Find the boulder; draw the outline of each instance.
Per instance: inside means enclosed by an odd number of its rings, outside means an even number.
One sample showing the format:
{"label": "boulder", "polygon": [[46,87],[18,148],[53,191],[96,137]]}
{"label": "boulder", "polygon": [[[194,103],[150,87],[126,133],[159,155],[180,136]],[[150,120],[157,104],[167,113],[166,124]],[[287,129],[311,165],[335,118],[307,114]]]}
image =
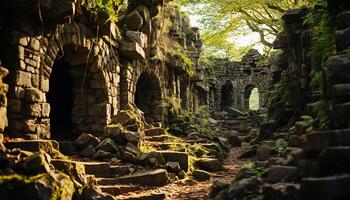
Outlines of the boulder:
{"label": "boulder", "polygon": [[109,159],[115,156],[115,155],[109,152],[103,151],[104,150],[99,150],[94,154],[94,158],[97,159]]}
{"label": "boulder", "polygon": [[126,141],[131,143],[135,145],[138,145],[141,139],[140,133],[131,131],[126,131],[122,132],[123,139],[124,137]]}
{"label": "boulder", "polygon": [[127,28],[128,29],[132,31],[138,31],[142,28],[144,21],[142,17],[138,11],[136,10],[134,10],[125,17],[125,24]]}
{"label": "boulder", "polygon": [[250,194],[257,194],[260,182],[257,178],[254,177],[250,178],[243,179],[234,183],[230,185],[213,197],[213,200],[226,200],[239,199],[243,199],[249,195]]}
{"label": "boulder", "polygon": [[81,155],[84,157],[90,158],[94,156],[95,152],[95,148],[91,145],[89,146],[83,150],[80,154]]}
{"label": "boulder", "polygon": [[242,146],[242,142],[238,135],[229,135],[228,137],[228,141],[231,147],[240,147]]}
{"label": "boulder", "polygon": [[35,175],[43,173],[47,173],[51,171],[50,167],[51,157],[47,154],[43,152],[38,152],[19,162],[17,165],[19,167],[20,171],[30,175]]}
{"label": "boulder", "polygon": [[96,151],[102,150],[101,151],[113,153],[117,151],[118,151],[118,149],[116,145],[113,141],[112,139],[108,138],[105,139],[98,144],[95,149],[96,149]]}
{"label": "boulder", "polygon": [[297,167],[287,166],[272,166],[268,169],[267,176],[265,179],[266,182],[271,183],[283,182],[294,181],[298,180],[300,178],[299,171]]}
{"label": "boulder", "polygon": [[94,146],[94,147],[98,145],[100,141],[99,140],[99,139],[92,135],[87,133],[85,133],[81,134],[75,141],[74,144],[77,148],[82,149],[84,149],[91,145]]}
{"label": "boulder", "polygon": [[263,161],[267,160],[273,156],[275,152],[275,149],[271,147],[267,146],[259,146],[257,149],[256,155],[258,160]]}
{"label": "boulder", "polygon": [[338,53],[344,50],[350,46],[350,28],[346,28],[348,29],[340,30],[336,31],[335,34],[335,39]]}
{"label": "boulder", "polygon": [[195,180],[200,181],[205,181],[210,180],[211,176],[210,173],[207,172],[203,170],[196,170],[192,172],[192,175]]}
{"label": "boulder", "polygon": [[263,189],[264,197],[269,200],[302,200],[302,195],[300,190],[300,186],[299,184],[287,183],[278,183],[274,184],[265,184],[263,185]]}
{"label": "boulder", "polygon": [[167,161],[166,166],[168,172],[177,173],[180,171],[181,171],[181,170],[180,166],[178,162],[168,162]]}
{"label": "boulder", "polygon": [[0,193],[4,199],[28,199],[35,200],[52,199],[53,196],[56,199],[65,200],[69,200],[73,199],[73,194],[75,191],[74,184],[71,180],[69,176],[63,173],[51,172],[49,173],[42,174],[35,176],[26,178],[18,175],[2,176],[0,184]]}
{"label": "boulder", "polygon": [[168,151],[156,151],[161,154],[165,161],[170,162],[178,162],[182,170],[186,171],[184,172],[188,171],[189,165],[189,157],[188,153],[184,152]]}
{"label": "boulder", "polygon": [[218,159],[210,158],[204,158],[197,160],[195,163],[195,167],[198,167],[200,169],[212,172],[219,171],[223,169],[223,165]]}

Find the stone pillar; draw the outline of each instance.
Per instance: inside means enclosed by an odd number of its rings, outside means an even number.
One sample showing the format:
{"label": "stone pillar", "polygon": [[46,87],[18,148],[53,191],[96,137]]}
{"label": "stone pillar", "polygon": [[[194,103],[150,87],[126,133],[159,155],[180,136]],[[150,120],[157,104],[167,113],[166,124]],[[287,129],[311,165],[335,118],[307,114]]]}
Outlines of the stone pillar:
{"label": "stone pillar", "polygon": [[3,82],[3,78],[9,74],[8,70],[2,67],[1,66],[1,61],[0,63],[0,144],[3,140],[3,135],[5,127],[7,127],[8,123],[7,116],[7,101],[6,94],[8,90],[8,85],[4,83]]}

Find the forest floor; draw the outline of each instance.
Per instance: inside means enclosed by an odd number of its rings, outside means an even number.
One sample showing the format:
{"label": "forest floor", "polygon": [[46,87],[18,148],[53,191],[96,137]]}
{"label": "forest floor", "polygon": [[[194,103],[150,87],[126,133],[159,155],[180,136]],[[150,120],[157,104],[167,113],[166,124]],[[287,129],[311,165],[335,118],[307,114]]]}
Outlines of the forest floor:
{"label": "forest floor", "polygon": [[153,188],[149,188],[135,192],[130,192],[116,197],[116,199],[126,197],[138,196],[142,195],[148,195],[162,193],[166,194],[165,200],[201,200],[210,199],[211,188],[214,182],[220,180],[230,181],[234,179],[238,171],[245,161],[238,159],[240,152],[248,147],[248,145],[243,143],[241,148],[232,148],[224,162],[224,170],[217,172],[210,173],[212,177],[209,181],[199,182],[191,179],[187,179],[176,181],[172,183],[162,187]]}

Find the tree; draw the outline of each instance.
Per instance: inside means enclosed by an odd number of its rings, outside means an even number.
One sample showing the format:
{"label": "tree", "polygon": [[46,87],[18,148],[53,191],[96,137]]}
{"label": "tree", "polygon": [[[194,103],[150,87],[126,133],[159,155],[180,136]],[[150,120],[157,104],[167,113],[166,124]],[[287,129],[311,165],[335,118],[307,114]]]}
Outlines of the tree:
{"label": "tree", "polygon": [[260,43],[264,45],[268,52],[272,47],[272,43],[271,39],[281,31],[282,25],[280,20],[282,15],[286,10],[305,6],[308,4],[308,0],[219,0],[221,1],[213,0],[178,0],[179,3],[188,7],[191,13],[200,17],[201,28],[203,31],[203,36],[206,46],[217,46],[218,43],[233,37],[254,32],[259,33]]}

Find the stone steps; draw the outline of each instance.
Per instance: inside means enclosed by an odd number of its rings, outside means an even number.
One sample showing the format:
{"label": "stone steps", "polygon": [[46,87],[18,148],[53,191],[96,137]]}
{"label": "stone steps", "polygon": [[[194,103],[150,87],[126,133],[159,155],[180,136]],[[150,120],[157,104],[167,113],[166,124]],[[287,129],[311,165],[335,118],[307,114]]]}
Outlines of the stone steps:
{"label": "stone steps", "polygon": [[311,134],[309,134],[305,135],[305,141],[303,145],[303,149],[305,157],[314,157],[312,158],[318,157],[319,153],[324,149],[328,147],[343,146],[350,146],[350,129],[340,129],[338,130],[322,131]]}
{"label": "stone steps", "polygon": [[98,183],[101,184],[109,185],[118,184],[128,184],[135,185],[152,187],[157,186],[163,186],[167,184],[168,180],[167,171],[163,169],[157,169],[155,170],[147,170],[135,173],[135,174],[123,176],[118,178],[112,178],[98,179]]}
{"label": "stone steps", "polygon": [[333,176],[324,177],[316,178],[304,178],[301,183],[301,189],[303,197],[303,199],[316,199],[320,200],[337,199],[349,199],[350,197],[350,175],[346,174],[345,175]]}
{"label": "stone steps", "polygon": [[113,196],[115,196],[130,192],[136,191],[140,190],[140,186],[130,185],[119,185],[113,184],[115,185],[99,185],[98,188],[102,190],[101,191],[109,194]]}
{"label": "stone steps", "polygon": [[171,137],[167,136],[168,135],[160,135],[158,136],[146,136],[145,139],[146,141],[153,142],[164,142]]}
{"label": "stone steps", "polygon": [[165,142],[148,142],[149,145],[153,146],[158,149],[165,150],[170,150],[172,146],[181,146],[185,145],[181,143]]}
{"label": "stone steps", "polygon": [[189,157],[188,153],[184,152],[170,151],[157,151],[157,153],[160,153],[167,163],[168,162],[178,162],[180,166],[180,168],[186,172],[188,171],[189,165]]}
{"label": "stone steps", "polygon": [[13,149],[18,148],[22,150],[28,151],[35,152],[42,150],[49,153],[52,152],[54,151],[52,150],[59,150],[59,144],[57,141],[53,140],[19,140],[17,141],[9,141],[4,143],[5,147],[8,149]]}
{"label": "stone steps", "polygon": [[143,132],[145,132],[145,136],[159,136],[164,135],[166,134],[166,130],[162,128],[150,128],[152,129],[148,129]]}
{"label": "stone steps", "polygon": [[166,197],[167,196],[163,193],[157,193],[153,194],[138,195],[126,196],[117,196],[116,199],[121,200],[164,200]]}

